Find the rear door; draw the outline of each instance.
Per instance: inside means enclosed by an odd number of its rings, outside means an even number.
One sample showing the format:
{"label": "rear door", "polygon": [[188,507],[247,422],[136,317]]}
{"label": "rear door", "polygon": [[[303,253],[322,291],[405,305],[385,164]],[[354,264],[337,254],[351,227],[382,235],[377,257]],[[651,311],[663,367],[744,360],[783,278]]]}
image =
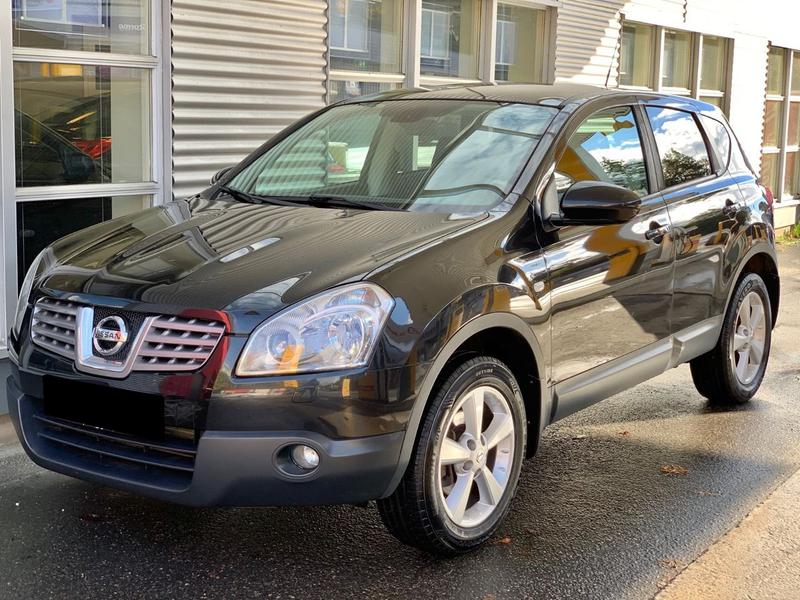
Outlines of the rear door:
{"label": "rear door", "polygon": [[729,174],[727,168],[731,141],[716,137],[719,132],[712,131],[711,122],[705,130],[700,123],[706,118],[690,111],[661,106],[646,106],[645,111],[653,133],[661,168],[660,173],[663,199],[666,203],[672,225],[671,235],[676,253],[674,291],[671,319],[673,333],[678,333],[721,314],[725,302],[720,303],[719,291],[722,287],[725,254],[730,250],[738,217],[743,209],[737,183]]}

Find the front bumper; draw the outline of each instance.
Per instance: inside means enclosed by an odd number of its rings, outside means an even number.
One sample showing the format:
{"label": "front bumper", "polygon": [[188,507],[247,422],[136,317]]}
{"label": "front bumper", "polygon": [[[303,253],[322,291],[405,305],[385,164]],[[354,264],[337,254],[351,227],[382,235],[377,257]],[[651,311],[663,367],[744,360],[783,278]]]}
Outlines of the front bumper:
{"label": "front bumper", "polygon": [[[360,438],[332,439],[318,432],[306,431],[204,431],[194,447],[168,448],[155,444],[143,445],[138,441],[109,436],[100,431],[71,428],[43,414],[41,399],[23,393],[15,377],[7,379],[7,391],[12,420],[24,448],[33,461],[45,468],[78,478],[177,503],[198,506],[236,505],[245,506],[359,503],[379,498],[387,493],[387,488],[397,468],[404,435],[403,431]],[[279,468],[282,448],[294,443],[304,443],[317,449],[321,457],[320,466],[310,474],[299,477],[286,474]]]}

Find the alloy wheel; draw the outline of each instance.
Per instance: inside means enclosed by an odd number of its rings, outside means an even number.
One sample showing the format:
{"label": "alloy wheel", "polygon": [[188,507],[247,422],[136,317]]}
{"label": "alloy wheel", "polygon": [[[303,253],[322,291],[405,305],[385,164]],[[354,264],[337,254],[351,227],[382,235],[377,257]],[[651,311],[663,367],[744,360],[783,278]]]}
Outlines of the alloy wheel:
{"label": "alloy wheel", "polygon": [[436,462],[437,488],[445,511],[454,524],[463,528],[475,527],[488,519],[499,505],[508,485],[514,459],[515,425],[510,402],[500,390],[491,386],[479,386],[465,392],[453,405],[446,419]]}
{"label": "alloy wheel", "polygon": [[766,323],[764,302],[759,294],[753,291],[744,297],[739,307],[736,318],[734,334],[731,338],[730,345],[730,358],[732,368],[741,384],[748,385],[756,378],[764,358],[766,339]]}

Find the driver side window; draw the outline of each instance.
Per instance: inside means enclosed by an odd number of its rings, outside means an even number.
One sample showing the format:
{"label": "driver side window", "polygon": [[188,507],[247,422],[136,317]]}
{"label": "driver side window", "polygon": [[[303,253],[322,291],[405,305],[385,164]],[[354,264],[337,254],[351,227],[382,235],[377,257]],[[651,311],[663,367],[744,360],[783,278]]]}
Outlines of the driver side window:
{"label": "driver side window", "polygon": [[601,181],[625,187],[641,196],[648,194],[648,186],[644,156],[639,130],[631,107],[625,106],[605,109],[595,113],[586,119],[570,137],[566,150],[556,166],[555,179],[556,187],[559,197],[573,184],[579,181]]}

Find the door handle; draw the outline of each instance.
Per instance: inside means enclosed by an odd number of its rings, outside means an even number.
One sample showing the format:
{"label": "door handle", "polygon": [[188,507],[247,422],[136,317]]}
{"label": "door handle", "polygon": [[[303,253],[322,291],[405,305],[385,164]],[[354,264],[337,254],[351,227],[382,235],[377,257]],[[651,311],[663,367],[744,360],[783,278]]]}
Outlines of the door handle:
{"label": "door handle", "polygon": [[725,200],[725,205],[722,210],[723,216],[730,218],[734,217],[739,211],[741,207],[738,203],[736,203],[729,199]]}
{"label": "door handle", "polygon": [[662,241],[665,236],[669,233],[670,229],[669,225],[662,225],[656,221],[650,222],[650,228],[644,234],[646,239],[654,242],[658,244]]}

